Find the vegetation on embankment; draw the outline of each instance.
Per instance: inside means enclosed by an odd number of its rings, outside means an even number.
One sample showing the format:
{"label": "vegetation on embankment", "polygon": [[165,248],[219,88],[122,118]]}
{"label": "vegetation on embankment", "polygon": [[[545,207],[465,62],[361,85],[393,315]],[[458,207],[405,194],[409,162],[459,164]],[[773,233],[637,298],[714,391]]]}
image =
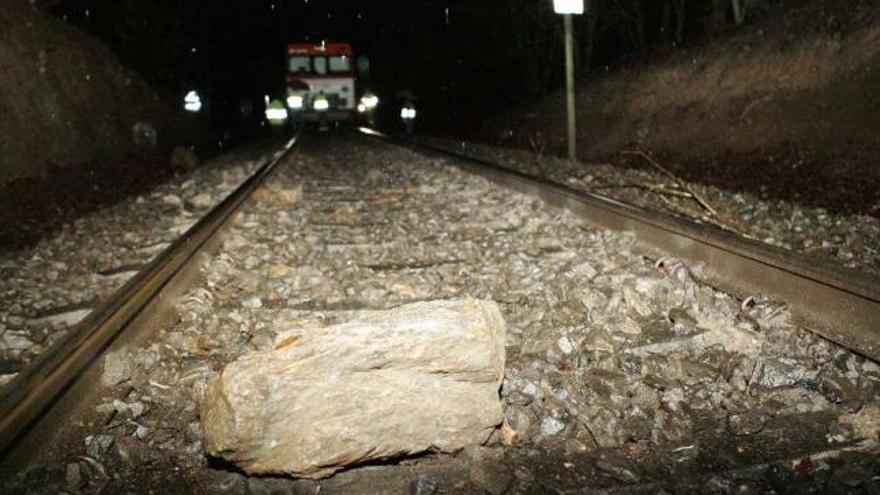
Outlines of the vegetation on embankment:
{"label": "vegetation on embankment", "polygon": [[165,154],[174,146],[188,143],[201,132],[147,85],[140,77],[123,67],[106,47],[51,15],[46,14],[26,0],[6,0],[0,10],[0,185],[17,179],[49,177],[53,170],[100,167],[124,158],[144,154]]}
{"label": "vegetation on embankment", "polygon": [[[579,86],[578,107],[580,158],[633,164],[618,154],[621,150],[640,149],[658,153],[668,165],[687,178],[734,189],[751,190],[770,196],[817,204],[834,209],[869,212],[880,199],[880,171],[877,166],[880,153],[880,6],[876,1],[836,2],[817,0],[797,3],[767,18],[703,45],[669,51],[586,78]],[[483,137],[537,150],[564,151],[565,94],[559,93],[486,122]]]}

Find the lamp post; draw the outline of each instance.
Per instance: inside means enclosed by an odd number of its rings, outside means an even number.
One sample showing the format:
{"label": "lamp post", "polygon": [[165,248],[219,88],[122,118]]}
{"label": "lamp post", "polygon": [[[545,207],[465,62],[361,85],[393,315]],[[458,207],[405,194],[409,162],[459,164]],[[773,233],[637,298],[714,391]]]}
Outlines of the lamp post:
{"label": "lamp post", "polygon": [[584,13],[584,0],[554,0],[554,11],[564,16],[566,72],[568,131],[568,159],[576,162],[576,118],[574,72],[574,52],[573,15],[579,15]]}

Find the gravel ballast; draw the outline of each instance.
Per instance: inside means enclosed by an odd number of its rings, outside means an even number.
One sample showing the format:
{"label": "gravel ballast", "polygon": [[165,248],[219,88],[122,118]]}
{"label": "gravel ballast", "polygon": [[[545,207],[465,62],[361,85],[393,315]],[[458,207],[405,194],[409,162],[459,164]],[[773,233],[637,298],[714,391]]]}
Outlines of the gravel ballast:
{"label": "gravel ballast", "polygon": [[761,199],[752,194],[727,191],[716,187],[681,181],[671,177],[652,163],[666,168],[658,159],[638,153],[628,155],[632,162],[641,166],[637,168],[624,168],[607,164],[575,163],[540,153],[454,140],[432,138],[425,140],[428,144],[485,160],[582,191],[598,194],[637,206],[663,211],[733,231],[759,241],[819,259],[880,275],[880,219],[865,215],[851,215],[833,214],[822,208],[806,206],[780,200]]}
{"label": "gravel ballast", "polygon": [[[574,216],[455,169],[446,161],[379,144],[337,136],[307,140],[251,206],[240,214],[218,252],[203,266],[201,278],[176,305],[176,322],[157,330],[151,343],[119,349],[105,361],[104,399],[83,427],[89,432],[75,452],[61,452],[38,468],[56,475],[44,479],[88,493],[157,490],[169,493],[597,493],[643,492],[762,493],[772,490],[838,492],[875,490],[878,476],[876,424],[880,419],[880,367],[793,325],[784,303],[754,297],[740,300],[700,282],[701,268],[640,247],[631,235],[595,229]],[[469,447],[455,455],[429,455],[351,469],[321,481],[247,477],[205,455],[198,410],[208,383],[228,364],[250,353],[271,350],[292,333],[314,331],[408,303],[461,298],[495,301],[507,322],[506,373],[499,392],[505,406],[505,423],[485,446]],[[302,201],[284,200],[301,187]],[[14,486],[27,486],[28,476],[22,473]]]}

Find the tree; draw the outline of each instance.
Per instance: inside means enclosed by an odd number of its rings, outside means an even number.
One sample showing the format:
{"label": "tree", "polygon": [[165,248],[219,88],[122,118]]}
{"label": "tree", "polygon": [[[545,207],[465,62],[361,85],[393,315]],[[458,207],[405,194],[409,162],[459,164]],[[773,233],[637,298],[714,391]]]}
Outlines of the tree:
{"label": "tree", "polygon": [[734,19],[737,25],[739,26],[743,24],[745,20],[746,12],[746,4],[741,0],[731,0],[734,15]]}
{"label": "tree", "polygon": [[683,40],[686,17],[686,7],[685,0],[666,0],[663,5],[663,13],[660,30],[664,39],[673,41],[677,44],[681,44]]}

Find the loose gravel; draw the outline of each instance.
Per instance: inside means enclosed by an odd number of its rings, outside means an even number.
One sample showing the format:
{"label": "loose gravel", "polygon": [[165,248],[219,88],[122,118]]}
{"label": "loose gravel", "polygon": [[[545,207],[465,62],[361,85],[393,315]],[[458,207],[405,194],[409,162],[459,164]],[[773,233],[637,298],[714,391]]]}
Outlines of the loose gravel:
{"label": "loose gravel", "polygon": [[[105,398],[88,422],[89,434],[78,449],[20,475],[11,487],[28,487],[39,473],[42,484],[79,493],[159,492],[164,493],[655,493],[659,492],[740,493],[790,492],[867,493],[878,488],[877,433],[880,422],[880,367],[793,325],[784,304],[752,297],[742,301],[699,282],[702,268],[641,249],[632,236],[593,228],[569,213],[548,209],[539,200],[509,191],[450,167],[448,161],[340,136],[308,140],[264,192],[239,216],[219,251],[203,266],[203,279],[176,304],[177,323],[157,330],[152,344],[118,350],[106,359],[104,373]],[[508,428],[491,445],[466,449],[457,456],[428,456],[354,469],[319,482],[273,478],[249,478],[203,455],[198,407],[207,382],[229,362],[248,352],[272,348],[278,335],[292,329],[318,328],[409,302],[463,297],[498,301],[508,323],[506,376],[502,388]],[[304,200],[294,202],[301,186]]]}
{"label": "loose gravel", "polygon": [[126,200],[66,225],[55,234],[26,249],[0,253],[0,384],[7,382],[22,368],[125,283],[251,174],[260,163],[259,152],[242,150],[209,163],[180,180],[167,183],[146,194]]}
{"label": "loose gravel", "polygon": [[[816,258],[836,262],[848,267],[880,275],[880,219],[865,215],[845,215],[833,214],[822,208],[804,206],[780,200],[766,200],[747,193],[736,193],[710,186],[692,183],[676,187],[676,181],[657,168],[641,155],[631,155],[631,161],[643,167],[627,169],[606,164],[576,163],[541,154],[468,142],[429,138],[428,143],[463,154],[487,160],[579,190],[598,194],[641,207],[665,211],[704,223],[728,228],[759,241]],[[718,214],[713,214],[692,197],[686,195],[692,190]]]}

